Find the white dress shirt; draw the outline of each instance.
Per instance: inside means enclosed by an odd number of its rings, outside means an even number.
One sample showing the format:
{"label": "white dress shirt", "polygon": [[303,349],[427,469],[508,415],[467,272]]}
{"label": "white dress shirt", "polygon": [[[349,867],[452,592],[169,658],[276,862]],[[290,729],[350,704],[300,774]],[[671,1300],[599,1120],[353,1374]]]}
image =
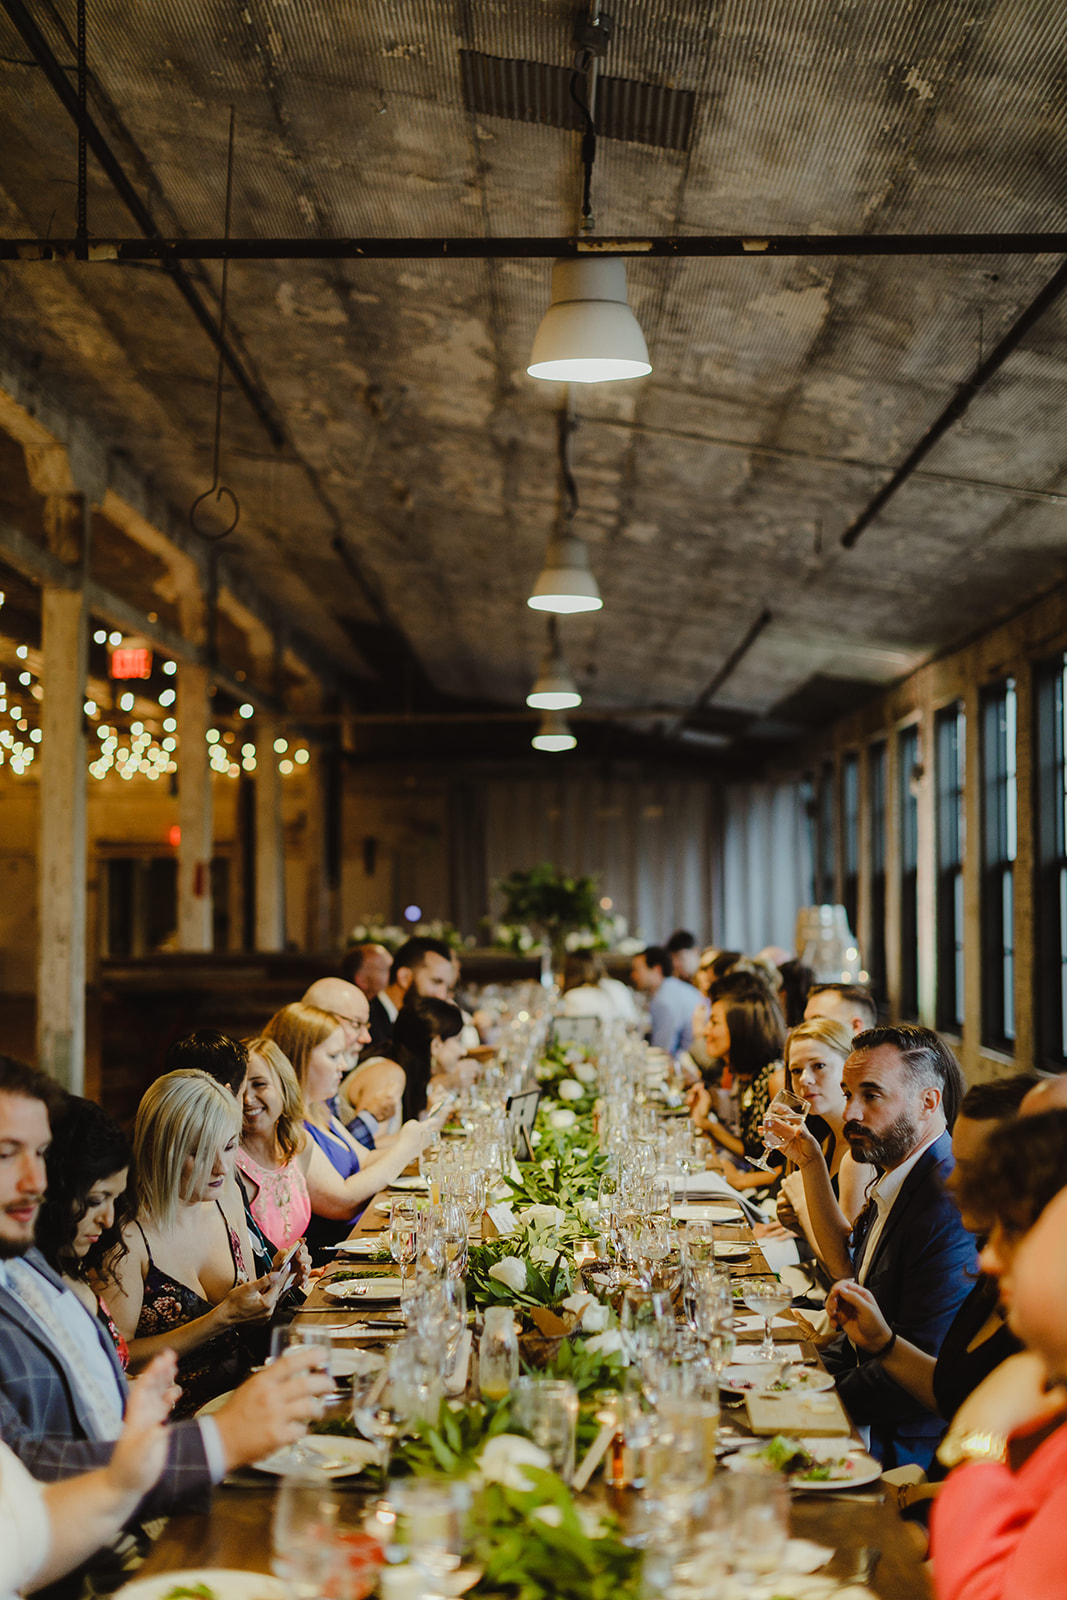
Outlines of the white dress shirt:
{"label": "white dress shirt", "polygon": [[933,1132],[898,1166],[882,1174],[871,1190],[870,1197],[876,1206],[877,1214],[867,1235],[862,1260],[856,1267],[856,1279],[861,1284],[865,1284],[867,1272],[891,1209],[908,1175],[913,1169],[922,1155],[940,1136],[944,1129],[940,1128]]}

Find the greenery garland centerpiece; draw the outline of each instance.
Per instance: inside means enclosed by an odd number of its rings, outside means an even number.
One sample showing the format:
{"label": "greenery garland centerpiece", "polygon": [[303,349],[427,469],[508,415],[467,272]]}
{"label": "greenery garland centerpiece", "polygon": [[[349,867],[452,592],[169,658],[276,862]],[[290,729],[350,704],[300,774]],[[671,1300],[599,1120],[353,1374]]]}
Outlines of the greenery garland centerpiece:
{"label": "greenery garland centerpiece", "polygon": [[597,879],[588,875],[569,875],[561,872],[549,862],[524,870],[516,870],[495,885],[505,900],[503,920],[508,925],[528,925],[538,934],[550,952],[554,971],[562,971],[568,935],[588,932],[590,944],[594,940],[600,919]]}

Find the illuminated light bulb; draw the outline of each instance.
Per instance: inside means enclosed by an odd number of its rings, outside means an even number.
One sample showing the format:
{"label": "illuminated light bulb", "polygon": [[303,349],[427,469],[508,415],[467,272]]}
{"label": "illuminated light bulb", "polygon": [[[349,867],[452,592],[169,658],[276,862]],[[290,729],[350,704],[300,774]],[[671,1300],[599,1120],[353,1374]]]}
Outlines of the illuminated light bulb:
{"label": "illuminated light bulb", "polygon": [[127,691],[120,696],[119,705],[121,710],[128,711],[133,709],[135,702],[135,697],[132,692]]}
{"label": "illuminated light bulb", "polygon": [[564,657],[561,647],[557,642],[550,648],[542,659],[537,678],[526,698],[526,703],[531,708],[550,711],[559,711],[575,708],[581,704],[582,698]]}
{"label": "illuminated light bulb", "polygon": [[19,645],[16,649],[16,657],[21,660],[27,659],[28,655],[28,647],[24,645]]}
{"label": "illuminated light bulb", "polygon": [[645,376],[652,370],[644,335],[628,303],[625,262],[618,258],[590,257],[558,260],[553,264],[551,301],[535,337],[527,372],[532,377],[563,382],[596,383]]}
{"label": "illuminated light bulb", "polygon": [[284,755],[288,749],[288,741],[284,738],[278,738],[274,740],[273,748],[276,753]]}
{"label": "illuminated light bulb", "polygon": [[39,744],[43,738],[42,731],[40,728],[31,730],[30,735],[31,741],[35,744]]}
{"label": "illuminated light bulb", "polygon": [[122,634],[117,631],[112,631],[108,637],[108,642],[113,648],[122,644]]}
{"label": "illuminated light bulb", "polygon": [[174,704],[177,695],[173,689],[166,689],[159,694],[158,699],[160,706],[164,707],[168,707]]}
{"label": "illuminated light bulb", "polygon": [[96,702],[90,699],[85,701],[83,707],[83,712],[90,717],[96,715],[98,709]]}
{"label": "illuminated light bulb", "polygon": [[538,731],[533,737],[531,742],[534,749],[549,752],[560,752],[574,748],[577,742],[576,738],[570,730],[563,713],[548,711],[542,718]]}
{"label": "illuminated light bulb", "polygon": [[162,670],[165,675],[172,676],[177,672],[177,663],[172,660],[167,660],[162,663]]}
{"label": "illuminated light bulb", "polygon": [[294,770],[294,766],[292,761],[284,758],[279,764],[279,771],[284,775],[290,775]]}
{"label": "illuminated light bulb", "polygon": [[206,742],[210,745],[216,745],[219,741],[221,736],[218,730],[214,728],[209,728],[206,732],[205,736]]}
{"label": "illuminated light bulb", "polygon": [[10,713],[12,719],[17,721],[22,716],[22,709],[20,705],[18,706],[12,706]]}
{"label": "illuminated light bulb", "polygon": [[234,762],[229,764],[226,770],[229,776],[234,778],[239,777],[240,769],[237,763]]}
{"label": "illuminated light bulb", "polygon": [[254,707],[249,703],[245,701],[238,709],[238,714],[242,719],[247,720],[253,717],[254,713]]}
{"label": "illuminated light bulb", "polygon": [[130,729],[131,734],[138,736],[142,734],[143,730],[143,723],[139,721],[131,722]]}
{"label": "illuminated light bulb", "polygon": [[93,642],[99,645],[107,643],[107,634],[106,630],[97,629],[93,635]]}
{"label": "illuminated light bulb", "polygon": [[172,752],[176,747],[176,740],[172,737],[163,739],[162,748],[164,752]]}
{"label": "illuminated light bulb", "polygon": [[588,550],[584,540],[576,535],[569,533],[554,536],[549,543],[543,568],[527,601],[530,609],[564,615],[600,610],[603,604],[597,583],[590,566]]}
{"label": "illuminated light bulb", "polygon": [[20,731],[25,732],[28,727],[28,723],[25,718],[21,718],[17,723],[17,726]]}
{"label": "illuminated light bulb", "polygon": [[243,757],[254,757],[256,753],[256,746],[252,743],[246,743],[242,746],[241,753]]}
{"label": "illuminated light bulb", "polygon": [[173,717],[169,717],[164,720],[162,725],[165,732],[170,733],[174,733],[177,729],[177,722]]}
{"label": "illuminated light bulb", "polygon": [[19,674],[19,683],[24,686],[29,686],[32,681],[32,674],[27,671]]}
{"label": "illuminated light bulb", "polygon": [[297,763],[302,765],[307,763],[310,759],[310,752],[306,749],[301,748],[294,753],[294,758]]}

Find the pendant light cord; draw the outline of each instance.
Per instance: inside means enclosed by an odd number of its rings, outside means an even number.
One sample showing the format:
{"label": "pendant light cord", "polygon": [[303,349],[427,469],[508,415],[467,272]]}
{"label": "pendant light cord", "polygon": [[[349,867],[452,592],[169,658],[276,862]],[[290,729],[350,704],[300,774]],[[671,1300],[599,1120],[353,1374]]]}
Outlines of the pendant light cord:
{"label": "pendant light cord", "polygon": [[[229,253],[224,252],[219,306],[218,353],[213,450],[213,481],[211,487],[195,499],[190,508],[190,523],[196,533],[208,542],[219,542],[234,531],[240,518],[241,508],[236,496],[228,486],[220,484],[220,473],[224,379],[224,358],[228,287]],[[201,503],[213,496],[218,503],[225,496],[232,502],[233,512],[232,519],[227,527],[217,532],[209,532],[199,525],[197,515]],[[230,237],[235,133],[235,109],[232,105],[230,109],[224,227],[224,240],[228,243]]]}

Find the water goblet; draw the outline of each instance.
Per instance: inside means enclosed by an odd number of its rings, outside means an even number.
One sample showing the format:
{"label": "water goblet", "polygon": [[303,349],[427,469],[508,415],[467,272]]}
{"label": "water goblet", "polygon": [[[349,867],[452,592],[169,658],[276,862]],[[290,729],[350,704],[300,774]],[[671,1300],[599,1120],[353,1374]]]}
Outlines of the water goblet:
{"label": "water goblet", "polygon": [[309,1465],[283,1477],[274,1506],[271,1530],[271,1571],[286,1584],[293,1600],[317,1600],[323,1593],[334,1559],[334,1542],[338,1511],[337,1503],[328,1478],[322,1470]]}
{"label": "water goblet", "polygon": [[757,1353],[759,1359],[772,1361],[776,1358],[772,1332],[772,1325],[774,1317],[789,1308],[792,1302],[792,1290],[776,1278],[751,1277],[744,1280],[742,1288],[744,1304],[764,1320],[764,1337]]}
{"label": "water goblet", "polygon": [[[767,1116],[772,1116],[799,1129],[805,1123],[810,1107],[806,1101],[786,1090],[782,1090],[774,1097],[768,1108]],[[765,1121],[762,1134],[764,1147],[762,1155],[752,1159],[752,1165],[768,1172],[775,1172],[769,1160],[772,1150],[781,1149],[782,1141],[780,1136],[769,1129]]]}

